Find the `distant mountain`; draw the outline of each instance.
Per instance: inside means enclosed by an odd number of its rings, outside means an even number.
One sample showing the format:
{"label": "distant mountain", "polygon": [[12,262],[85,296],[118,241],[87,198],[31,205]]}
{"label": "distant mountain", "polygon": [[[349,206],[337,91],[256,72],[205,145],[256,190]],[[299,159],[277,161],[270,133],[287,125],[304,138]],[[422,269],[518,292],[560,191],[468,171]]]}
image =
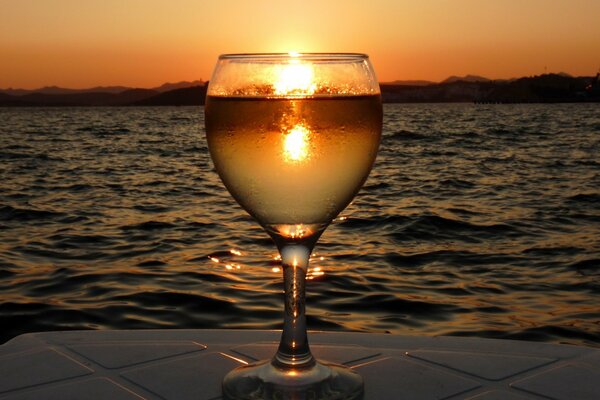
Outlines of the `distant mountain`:
{"label": "distant mountain", "polygon": [[102,86],[85,89],[72,89],[62,88],[54,86],[50,86],[39,89],[32,91],[36,93],[53,94],[63,94],[86,93],[119,93],[130,89],[132,88],[121,86]]}
{"label": "distant mountain", "polygon": [[397,80],[395,81],[382,83],[385,84],[392,85],[413,86],[425,86],[435,84],[435,82],[424,80]]}
{"label": "distant mountain", "polygon": [[8,88],[6,89],[0,89],[0,94],[5,94],[15,96],[19,96],[25,94],[31,93],[31,90],[23,89],[18,89]]}
{"label": "distant mountain", "polygon": [[451,76],[444,80],[439,83],[443,83],[464,82],[487,82],[491,81],[491,79],[480,76],[474,75],[466,75],[462,77],[458,76]]}
{"label": "distant mountain", "polygon": [[485,78],[469,76],[463,77],[452,77],[438,84],[419,87],[412,86],[381,84],[383,102],[469,102],[492,103],[534,103],[581,102],[600,102],[600,74],[595,77],[571,77],[560,74],[544,74],[538,76],[522,78],[504,81],[493,81]]}
{"label": "distant mountain", "polygon": [[165,105],[178,106],[203,105],[206,95],[206,85],[196,86],[177,89],[162,93],[160,93],[150,97],[136,101],[131,105],[142,106],[161,106]]}
{"label": "distant mountain", "polygon": [[195,86],[201,86],[205,84],[204,81],[200,80],[195,80],[191,82],[185,81],[178,82],[176,83],[166,83],[158,87],[152,89],[160,92],[166,92],[171,90],[187,88]]}
{"label": "distant mountain", "polygon": [[154,96],[158,94],[158,90],[148,89],[130,89],[123,92],[117,94],[113,100],[111,105],[128,105],[135,102]]}
{"label": "distant mountain", "polygon": [[62,94],[52,94],[35,92],[17,96],[11,95],[4,93],[0,93],[0,106],[104,106],[110,106],[127,105],[132,103],[158,94],[158,91],[147,89],[128,89],[119,93],[97,92],[78,92]]}
{"label": "distant mountain", "polygon": [[572,78],[573,78],[573,76],[565,72],[560,72],[556,74],[563,77]]}
{"label": "distant mountain", "polygon": [[449,83],[441,83],[424,86],[414,86],[398,85],[380,84],[382,97],[384,103],[415,103],[438,102],[473,102],[477,96],[483,83],[473,82],[456,81]]}
{"label": "distant mountain", "polygon": [[15,96],[10,95],[5,93],[0,92],[0,103],[4,101],[8,101],[12,100]]}
{"label": "distant mountain", "polygon": [[[430,83],[426,85],[408,84],[404,81],[397,83],[384,83],[380,84],[383,101],[387,103],[448,102],[512,103],[527,102],[600,102],[600,72],[594,77],[571,77],[564,74],[548,74],[502,81],[473,76],[459,77],[452,77],[442,83]],[[179,88],[162,92],[157,89],[127,89],[116,93],[106,92],[83,92],[76,90],[61,92],[60,88],[49,88],[44,92],[32,92],[18,95],[0,92],[0,106],[36,107],[41,106],[51,107],[66,106],[195,106],[204,104],[207,88],[206,84]],[[185,82],[167,85],[186,86]]]}
{"label": "distant mountain", "polygon": [[130,90],[153,90],[157,92],[166,92],[171,90],[204,85],[203,80],[195,80],[191,82],[185,81],[174,83],[166,83],[157,87],[149,89],[140,89],[122,86],[101,86],[83,89],[75,89],[63,88],[55,86],[48,86],[36,89],[15,89],[11,88],[5,89],[0,89],[0,93],[3,93],[15,96],[20,96],[35,93],[54,95],[58,95],[82,93],[111,93],[115,94],[124,92]]}
{"label": "distant mountain", "polygon": [[6,89],[0,89],[0,93],[2,93],[19,96],[33,93],[37,93],[55,95],[85,93],[121,93],[132,88],[121,86],[116,86],[96,87],[84,89],[71,89],[54,86],[47,86],[42,88],[30,90],[24,89],[14,89],[10,88]]}
{"label": "distant mountain", "polygon": [[48,107],[71,106],[156,106],[169,105],[173,106],[198,105],[204,104],[206,93],[206,85],[170,90],[162,93],[152,89],[128,89],[119,93],[97,92],[81,93],[51,94],[35,92],[17,96],[4,93],[0,93],[0,106],[19,106],[26,107],[37,106]]}
{"label": "distant mountain", "polygon": [[544,74],[539,76],[519,78],[502,85],[493,85],[487,90],[482,92],[476,100],[480,102],[506,103],[537,102],[567,102],[590,101],[600,101],[598,75],[594,78],[590,77],[579,77],[575,78],[565,74]]}

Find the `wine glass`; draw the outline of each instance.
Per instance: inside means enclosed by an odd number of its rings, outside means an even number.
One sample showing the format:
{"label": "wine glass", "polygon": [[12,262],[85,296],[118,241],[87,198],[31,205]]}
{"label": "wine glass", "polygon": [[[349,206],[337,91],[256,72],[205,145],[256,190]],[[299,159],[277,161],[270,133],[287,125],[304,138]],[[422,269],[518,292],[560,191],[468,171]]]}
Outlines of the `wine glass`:
{"label": "wine glass", "polygon": [[220,56],[208,87],[205,109],[205,120],[208,145],[214,165],[224,184],[235,200],[264,228],[274,241],[280,253],[283,273],[285,298],[284,324],[279,348],[272,359],[234,369],[224,379],[222,388],[225,399],[360,399],[363,394],[363,379],[350,368],[318,361],[312,356],[307,339],[305,309],[305,280],[310,254],[318,239],[329,224],[350,202],[366,180],[374,162],[381,138],[382,112],[380,89],[367,55],[352,53],[288,53],[284,54],[229,54]]}

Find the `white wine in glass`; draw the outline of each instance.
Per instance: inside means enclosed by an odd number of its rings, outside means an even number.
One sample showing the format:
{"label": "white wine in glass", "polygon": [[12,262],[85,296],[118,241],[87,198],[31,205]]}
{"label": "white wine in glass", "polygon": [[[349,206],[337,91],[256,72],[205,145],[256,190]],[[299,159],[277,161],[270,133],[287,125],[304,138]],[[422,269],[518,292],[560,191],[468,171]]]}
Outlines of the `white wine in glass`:
{"label": "white wine in glass", "polygon": [[331,222],[350,202],[364,183],[374,163],[381,136],[382,112],[380,89],[368,58],[365,54],[343,53],[297,53],[291,54],[233,54],[220,56],[208,88],[205,110],[206,131],[210,153],[218,174],[233,197],[272,237],[281,255],[285,295],[284,327],[279,348],[273,359],[238,368],[230,372],[223,381],[223,394],[226,399],[356,399],[363,397],[363,382],[359,375],[347,367],[315,361],[310,351],[306,333],[305,300],[305,281],[309,257],[319,237]]}

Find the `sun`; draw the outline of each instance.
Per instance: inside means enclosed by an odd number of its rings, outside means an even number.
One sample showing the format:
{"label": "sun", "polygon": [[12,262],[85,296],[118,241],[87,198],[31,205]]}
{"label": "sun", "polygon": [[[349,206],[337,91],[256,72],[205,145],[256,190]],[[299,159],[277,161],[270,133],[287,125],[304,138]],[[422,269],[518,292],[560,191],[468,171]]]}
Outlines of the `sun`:
{"label": "sun", "polygon": [[303,63],[299,59],[292,58],[289,63],[279,66],[274,73],[276,74],[273,86],[275,95],[294,96],[303,96],[315,94],[316,86],[314,79],[314,71],[312,65]]}

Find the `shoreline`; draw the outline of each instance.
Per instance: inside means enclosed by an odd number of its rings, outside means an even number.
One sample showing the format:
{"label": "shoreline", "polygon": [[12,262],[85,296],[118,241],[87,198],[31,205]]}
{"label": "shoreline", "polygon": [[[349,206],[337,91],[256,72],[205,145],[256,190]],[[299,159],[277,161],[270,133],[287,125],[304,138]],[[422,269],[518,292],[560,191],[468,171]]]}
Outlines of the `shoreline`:
{"label": "shoreline", "polygon": [[[531,104],[580,103],[600,103],[600,73],[593,77],[570,77],[557,74],[549,74],[517,79],[512,81],[468,81],[462,80],[422,85],[380,83],[381,92],[383,103],[465,103],[488,104]],[[52,93],[34,92],[18,95],[0,91],[0,107],[69,107],[128,106],[195,106],[204,105],[208,83],[160,92],[155,90],[134,88],[124,90],[120,92],[100,92],[96,91],[71,93]]]}

